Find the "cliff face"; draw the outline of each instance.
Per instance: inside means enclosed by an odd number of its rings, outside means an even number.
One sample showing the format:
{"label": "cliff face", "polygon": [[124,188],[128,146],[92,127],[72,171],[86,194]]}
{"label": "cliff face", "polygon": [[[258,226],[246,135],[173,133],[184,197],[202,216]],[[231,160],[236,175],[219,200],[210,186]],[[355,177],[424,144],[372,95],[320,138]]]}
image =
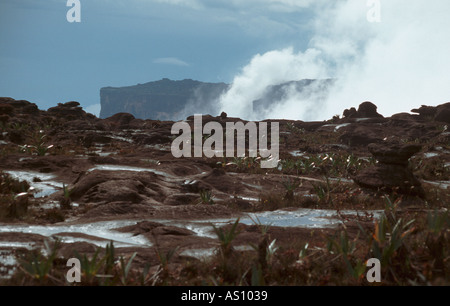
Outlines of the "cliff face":
{"label": "cliff face", "polygon": [[174,81],[167,79],[133,86],[123,87],[105,87],[100,90],[101,104],[100,118],[106,118],[118,113],[123,112],[132,114],[137,118],[144,119],[175,120],[184,119],[185,115],[185,110],[188,105],[194,105],[198,106],[198,112],[203,113],[217,111],[214,106],[214,102],[229,86],[224,83],[207,83],[191,80]]}

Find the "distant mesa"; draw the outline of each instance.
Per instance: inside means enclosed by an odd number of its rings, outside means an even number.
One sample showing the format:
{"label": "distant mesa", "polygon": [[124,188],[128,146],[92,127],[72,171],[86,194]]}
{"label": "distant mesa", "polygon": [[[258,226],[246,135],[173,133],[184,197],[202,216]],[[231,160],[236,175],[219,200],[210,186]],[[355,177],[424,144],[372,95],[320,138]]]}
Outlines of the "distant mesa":
{"label": "distant mesa", "polygon": [[229,85],[222,83],[206,83],[189,79],[179,81],[175,81],[165,78],[161,80],[133,86],[121,87],[106,87],[100,89],[101,107],[100,118],[107,118],[117,113],[129,113],[139,119],[176,120],[183,119],[185,107],[190,103],[192,104],[199,103],[198,107],[203,113],[215,111],[220,113],[220,110],[214,109],[210,102],[215,100],[229,88]]}

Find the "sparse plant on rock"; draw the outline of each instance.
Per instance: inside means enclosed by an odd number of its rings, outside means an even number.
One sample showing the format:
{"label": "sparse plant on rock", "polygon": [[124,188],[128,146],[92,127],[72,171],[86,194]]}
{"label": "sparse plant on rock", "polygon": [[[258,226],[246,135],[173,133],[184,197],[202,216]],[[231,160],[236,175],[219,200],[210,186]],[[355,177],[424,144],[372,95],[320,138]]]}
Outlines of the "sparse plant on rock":
{"label": "sparse plant on rock", "polygon": [[39,130],[39,131],[35,133],[33,137],[32,136],[31,144],[26,144],[20,147],[21,152],[39,156],[45,156],[48,152],[50,149],[54,147],[54,145],[46,145],[45,141],[46,135],[45,135],[43,130]]}
{"label": "sparse plant on rock", "polygon": [[214,203],[212,192],[209,190],[201,190],[200,193],[200,203],[203,204],[208,204],[213,205]]}

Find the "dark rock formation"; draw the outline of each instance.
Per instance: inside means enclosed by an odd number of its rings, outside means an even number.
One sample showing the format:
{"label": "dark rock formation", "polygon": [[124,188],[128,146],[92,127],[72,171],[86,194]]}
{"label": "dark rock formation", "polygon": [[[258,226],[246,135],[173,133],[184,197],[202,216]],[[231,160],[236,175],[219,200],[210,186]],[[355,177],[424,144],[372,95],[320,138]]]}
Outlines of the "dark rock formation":
{"label": "dark rock formation", "polygon": [[367,101],[360,104],[357,113],[358,111],[358,115],[364,118],[371,118],[384,117],[378,113],[377,110],[377,106],[371,102],[370,102]]}
{"label": "dark rock formation", "polygon": [[448,107],[444,108],[438,108],[438,109],[434,118],[435,121],[443,122],[449,124],[450,124],[450,104],[448,104]]}
{"label": "dark rock formation", "polygon": [[387,164],[394,164],[406,166],[408,164],[408,160],[415,154],[421,151],[421,145],[411,145],[389,144],[382,144],[384,145],[376,144],[372,144],[367,147],[369,151],[380,163]]}
{"label": "dark rock formation", "polygon": [[99,203],[119,201],[127,201],[133,203],[140,203],[145,198],[149,196],[166,198],[158,185],[154,183],[157,179],[155,174],[151,173],[146,173],[123,171],[116,172],[95,170],[86,174],[75,185],[72,191],[71,197],[75,200],[82,198],[87,199],[91,202]]}
{"label": "dark rock formation", "polygon": [[0,97],[0,115],[12,115],[16,113],[21,114],[30,114],[35,115],[39,114],[39,110],[36,104],[25,100],[14,100],[13,98],[5,97]]}
{"label": "dark rock formation", "polygon": [[344,110],[343,115],[346,118],[355,118],[357,115],[357,111],[353,106],[352,108]]}
{"label": "dark rock formation", "polygon": [[395,191],[403,194],[423,196],[424,192],[421,186],[421,184],[408,167],[408,159],[421,150],[421,146],[417,145],[390,144],[369,144],[368,149],[377,160],[378,164],[364,170],[353,179],[360,187],[389,192]]}
{"label": "dark rock formation", "polygon": [[377,106],[371,102],[367,101],[360,104],[357,111],[354,107],[347,109],[343,112],[343,116],[346,118],[383,118],[383,116],[377,112]]}
{"label": "dark rock formation", "polygon": [[100,90],[101,104],[100,118],[106,118],[118,113],[129,113],[141,119],[176,120],[183,119],[185,108],[190,104],[195,105],[198,113],[206,113],[215,110],[211,105],[229,86],[224,83],[207,83],[191,80],[174,81],[167,79],[163,79],[159,81],[125,87],[105,87]]}
{"label": "dark rock formation", "polygon": [[418,109],[412,109],[411,112],[419,114],[420,118],[424,119],[425,120],[432,120],[445,123],[450,123],[450,102],[443,104],[435,107],[423,105]]}
{"label": "dark rock formation", "polygon": [[422,117],[428,117],[432,118],[436,114],[436,110],[437,111],[435,107],[425,106],[427,105],[423,105],[418,109],[412,109],[411,112],[416,113],[417,113]]}
{"label": "dark rock formation", "polygon": [[72,120],[77,120],[84,119],[88,117],[96,117],[93,115],[89,114],[84,111],[80,105],[80,103],[75,101],[69,101],[71,102],[62,103],[58,103],[58,106],[54,107],[48,109],[48,113],[51,115],[59,117],[69,121]]}
{"label": "dark rock formation", "polygon": [[132,114],[126,113],[118,113],[104,120],[107,122],[120,128],[126,128],[129,126],[130,122],[134,120],[135,118]]}

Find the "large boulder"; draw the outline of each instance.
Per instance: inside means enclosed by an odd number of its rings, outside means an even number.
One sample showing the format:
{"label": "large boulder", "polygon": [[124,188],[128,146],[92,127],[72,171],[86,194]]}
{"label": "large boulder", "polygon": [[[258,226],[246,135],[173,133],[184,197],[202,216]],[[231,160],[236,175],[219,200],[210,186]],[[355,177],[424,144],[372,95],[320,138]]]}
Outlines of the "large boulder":
{"label": "large boulder", "polygon": [[377,106],[371,102],[370,102],[367,101],[360,104],[357,112],[359,117],[362,118],[379,118],[383,117],[382,115],[377,112]]}
{"label": "large boulder", "polygon": [[58,103],[58,106],[54,107],[48,109],[48,114],[52,115],[65,120],[70,121],[83,119],[87,117],[87,113],[80,107],[78,102],[74,101],[69,101],[71,102],[62,103]]}
{"label": "large boulder", "polygon": [[421,146],[417,145],[406,145],[387,143],[382,144],[371,144],[367,147],[378,162],[376,165],[363,170],[354,179],[355,183],[364,188],[388,192],[398,192],[398,193],[423,197],[424,192],[420,182],[413,174],[408,165],[408,159],[421,150]]}
{"label": "large boulder", "polygon": [[450,123],[450,102],[444,104],[442,104],[435,107],[431,106],[422,105],[420,108],[416,109],[412,109],[411,112],[419,114],[420,118],[427,120],[432,120],[445,123]]}
{"label": "large boulder", "polygon": [[343,143],[347,145],[357,147],[366,146],[372,143],[379,143],[383,141],[384,136],[383,130],[378,126],[373,126],[367,125],[360,123],[361,124],[356,124],[348,126],[344,129],[344,133],[340,136],[339,140]]}
{"label": "large boulder", "polygon": [[369,152],[382,164],[391,164],[407,166],[408,160],[415,154],[421,151],[421,145],[412,145],[390,144],[386,145],[376,144],[370,144],[368,147]]}
{"label": "large boulder", "polygon": [[111,124],[114,127],[121,128],[121,129],[130,127],[129,126],[129,125],[135,118],[132,114],[128,113],[118,113],[104,120],[106,121],[106,122]]}
{"label": "large boulder", "polygon": [[36,104],[30,102],[26,100],[16,100],[12,98],[6,97],[0,97],[0,114],[7,114],[9,115],[13,113],[24,114],[36,115],[39,114],[39,110]]}
{"label": "large boulder", "polygon": [[120,201],[135,203],[139,203],[147,198],[151,198],[163,201],[166,197],[162,189],[159,185],[157,175],[149,172],[115,171],[105,171],[95,170],[87,173],[81,178],[77,182],[71,191],[71,198],[76,201],[80,201],[86,203],[108,203]]}
{"label": "large boulder", "polygon": [[436,113],[434,119],[436,121],[445,123],[450,124],[450,104],[449,107],[445,108],[439,108]]}
{"label": "large boulder", "polygon": [[377,112],[377,106],[371,102],[367,101],[360,104],[357,111],[354,107],[344,110],[343,115],[346,118],[384,118],[382,115]]}
{"label": "large boulder", "polygon": [[435,115],[437,110],[436,107],[435,107],[423,105],[420,108],[416,109],[412,109],[411,112],[419,114],[420,117],[424,117],[433,118]]}

